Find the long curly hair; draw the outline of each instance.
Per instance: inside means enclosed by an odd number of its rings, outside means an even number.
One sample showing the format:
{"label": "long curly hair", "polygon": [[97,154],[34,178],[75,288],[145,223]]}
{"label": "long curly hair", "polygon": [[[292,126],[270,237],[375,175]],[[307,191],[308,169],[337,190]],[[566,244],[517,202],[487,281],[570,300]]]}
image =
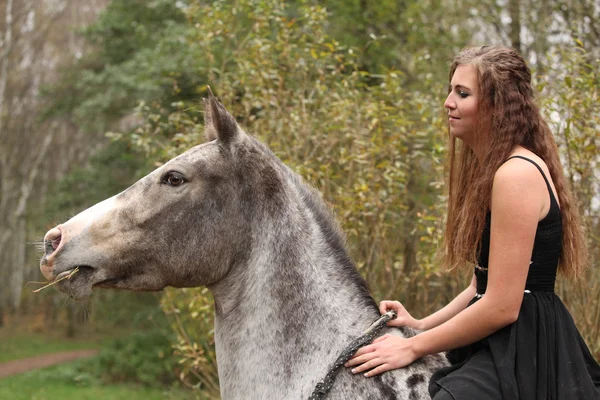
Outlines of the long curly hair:
{"label": "long curly hair", "polygon": [[447,269],[463,268],[475,261],[491,200],[492,183],[496,171],[507,159],[516,146],[520,145],[538,155],[547,165],[558,196],[561,209],[563,230],[562,250],[558,271],[571,278],[579,278],[586,266],[587,252],[575,200],[564,176],[557,148],[551,130],[542,117],[534,99],[534,93],[531,83],[531,73],[523,58],[515,51],[509,48],[493,46],[467,47],[455,57],[450,69],[449,80],[451,80],[457,67],[466,64],[473,65],[478,73],[479,98],[476,124],[477,140],[484,145],[484,156],[480,163],[470,147],[458,141],[449,133],[448,215],[443,245],[442,262]]}

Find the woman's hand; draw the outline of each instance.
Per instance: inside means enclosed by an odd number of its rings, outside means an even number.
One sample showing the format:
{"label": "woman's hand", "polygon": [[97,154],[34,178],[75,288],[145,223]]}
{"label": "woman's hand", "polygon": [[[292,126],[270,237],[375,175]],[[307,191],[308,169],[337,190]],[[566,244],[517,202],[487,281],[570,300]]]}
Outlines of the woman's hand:
{"label": "woman's hand", "polygon": [[344,365],[347,367],[354,367],[352,373],[359,373],[369,371],[364,375],[368,377],[374,376],[386,371],[404,367],[412,363],[418,358],[412,347],[412,341],[415,337],[408,339],[387,334],[376,339],[372,344],[365,346],[358,350],[354,356]]}
{"label": "woman's hand", "polygon": [[401,303],[397,301],[384,300],[380,302],[380,306],[379,307],[381,315],[392,310],[396,312],[397,316],[395,319],[388,321],[387,325],[394,327],[401,327],[406,326],[421,330],[423,329],[421,325],[420,321],[411,316]]}

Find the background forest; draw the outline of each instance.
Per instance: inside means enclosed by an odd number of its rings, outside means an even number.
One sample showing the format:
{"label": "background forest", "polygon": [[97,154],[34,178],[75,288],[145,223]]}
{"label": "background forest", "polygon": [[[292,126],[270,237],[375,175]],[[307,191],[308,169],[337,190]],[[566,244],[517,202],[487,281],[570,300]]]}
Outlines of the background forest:
{"label": "background forest", "polygon": [[104,198],[117,193],[171,157],[204,140],[202,101],[208,84],[245,129],[269,145],[279,157],[321,191],[347,235],[349,249],[362,275],[368,280],[375,299],[397,298],[418,318],[441,307],[461,290],[469,277],[443,274],[434,261],[445,213],[444,168],[447,129],[443,104],[447,91],[449,66],[455,54],[466,45],[501,44],[519,49],[533,70],[539,103],[556,136],[567,176],[579,200],[591,257],[587,277],[577,284],[560,281],[557,289],[598,360],[600,356],[600,42],[600,2],[596,0],[380,0],[376,2],[363,0],[0,0],[0,337],[11,339],[14,332],[61,332],[70,337],[95,336],[104,346],[94,365],[105,380],[187,386],[197,398],[219,398],[212,335],[212,303],[207,289],[167,290],[160,294],[98,292],[85,304],[69,302],[52,288],[35,294],[25,282],[41,280],[38,243],[49,228]]}

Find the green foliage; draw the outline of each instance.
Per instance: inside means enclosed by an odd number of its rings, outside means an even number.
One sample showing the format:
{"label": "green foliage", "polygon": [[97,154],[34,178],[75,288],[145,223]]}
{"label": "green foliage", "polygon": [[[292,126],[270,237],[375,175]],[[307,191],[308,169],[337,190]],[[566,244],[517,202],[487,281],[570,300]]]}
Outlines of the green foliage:
{"label": "green foliage", "polygon": [[46,381],[55,381],[68,383],[76,387],[85,387],[96,386],[102,383],[101,379],[94,374],[89,372],[89,360],[82,360],[82,361],[71,363],[64,365],[59,368],[52,368],[43,370],[38,373],[40,379]]}
{"label": "green foliage", "polygon": [[[96,325],[96,329],[101,333],[107,333],[115,329],[134,330],[164,329],[168,327],[168,322],[161,310],[160,305],[160,295],[155,293],[136,293],[120,291],[98,290],[94,294],[90,300],[89,309],[90,307],[91,321]],[[62,296],[62,293],[57,294]]]}
{"label": "green foliage", "polygon": [[[186,36],[192,27],[185,23],[185,17],[174,1],[166,0],[116,0],[111,2],[97,22],[84,33],[100,49],[83,57],[76,66],[65,72],[61,81],[56,85],[46,89],[46,93],[54,99],[50,108],[45,112],[45,116],[68,116],[82,128],[92,131],[106,131],[111,123],[129,114],[140,100],[158,101],[168,105],[174,96],[196,98],[193,79],[198,78],[193,72],[202,55],[189,51]],[[188,85],[183,87],[174,85],[174,78],[183,81],[191,77]]]}
{"label": "green foliage", "polygon": [[572,47],[565,48],[558,55],[563,61],[560,67],[549,73],[545,82],[547,91],[549,95],[546,99],[545,104],[547,110],[550,114],[550,120],[564,155],[567,175],[577,194],[584,217],[594,217],[592,203],[594,195],[598,193],[600,182],[595,173],[600,166],[600,161],[597,156],[600,146],[600,135],[598,131],[600,124],[600,74],[597,69],[600,61],[587,51],[582,42],[577,41]]}
{"label": "green foliage", "polygon": [[214,327],[212,297],[207,289],[198,290],[188,289],[167,289],[163,298],[163,308],[171,322],[173,330],[177,333],[178,339],[174,347],[175,353],[179,360],[180,372],[179,378],[187,387],[200,389],[209,398],[218,398],[220,393],[214,344]]}
{"label": "green foliage", "polygon": [[409,77],[404,88],[429,88],[428,83],[423,84],[423,79],[438,79],[447,77],[447,66],[457,52],[471,40],[472,32],[462,20],[471,16],[472,9],[464,4],[434,0],[407,1],[381,0],[376,2],[349,0],[328,0],[320,2],[331,12],[327,27],[328,33],[342,42],[358,48],[361,53],[361,64],[366,70],[376,74],[391,68],[401,71]]}
{"label": "green foliage", "polygon": [[562,49],[553,56],[562,59],[561,65],[551,69],[540,81],[540,87],[544,92],[543,102],[562,154],[567,177],[579,203],[582,220],[588,239],[588,248],[590,256],[589,268],[584,279],[580,283],[561,282],[557,291],[573,313],[576,324],[596,355],[600,354],[600,300],[598,284],[600,280],[600,273],[596,267],[600,261],[600,218],[598,200],[600,189],[600,177],[597,173],[600,168],[599,150],[600,146],[600,75],[599,70],[600,60],[587,50],[581,41],[576,40],[573,45]]}
{"label": "green foliage", "polygon": [[117,0],[110,3],[100,19],[93,25],[85,30],[86,35],[99,49],[99,56],[108,64],[113,65],[123,63],[134,57],[137,52],[144,51],[153,46],[163,37],[163,31],[173,24],[180,24],[185,22],[184,14],[172,1],[160,0],[147,1],[143,0]]}
{"label": "green foliage", "polygon": [[123,190],[133,183],[140,174],[140,169],[145,169],[141,153],[136,153],[129,149],[126,143],[120,142],[112,142],[91,157],[88,163],[73,168],[69,174],[64,177],[54,186],[50,190],[43,209],[37,210],[37,212],[60,218],[68,217],[98,202]]}
{"label": "green foliage", "polygon": [[138,383],[147,386],[164,386],[172,383],[178,378],[174,372],[177,363],[173,353],[171,342],[173,338],[161,330],[154,329],[143,333],[134,333],[123,338],[116,339],[110,344],[102,348],[98,356],[88,366],[104,379],[112,383],[123,382]]}

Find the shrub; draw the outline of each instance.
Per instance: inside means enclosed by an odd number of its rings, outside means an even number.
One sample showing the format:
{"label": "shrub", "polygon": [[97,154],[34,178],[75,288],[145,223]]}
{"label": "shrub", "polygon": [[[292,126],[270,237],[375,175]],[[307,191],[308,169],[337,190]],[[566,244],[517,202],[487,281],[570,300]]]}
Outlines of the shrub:
{"label": "shrub", "polygon": [[151,386],[167,385],[176,381],[177,377],[175,372],[177,364],[171,344],[174,338],[160,330],[152,330],[147,332],[137,333],[115,340],[101,350],[99,355],[91,361],[91,368],[104,379],[113,382],[127,382],[138,383]]}

